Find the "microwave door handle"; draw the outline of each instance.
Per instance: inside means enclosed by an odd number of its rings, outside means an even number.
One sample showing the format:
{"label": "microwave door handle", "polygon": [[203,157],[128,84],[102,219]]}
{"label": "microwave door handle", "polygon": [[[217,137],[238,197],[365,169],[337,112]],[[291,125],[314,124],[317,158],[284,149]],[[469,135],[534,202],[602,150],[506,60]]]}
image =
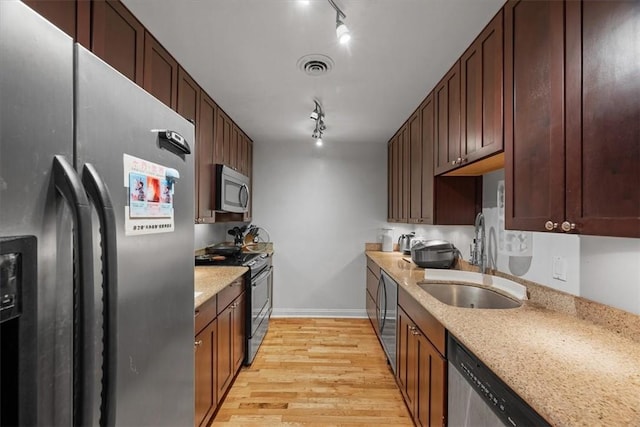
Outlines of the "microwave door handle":
{"label": "microwave door handle", "polygon": [[94,363],[94,313],[92,217],[91,206],[87,198],[86,192],[76,171],[65,157],[61,155],[55,155],[53,161],[52,173],[56,190],[60,193],[70,209],[72,213],[74,225],[74,267],[75,271],[73,283],[74,302],[73,317],[73,366],[72,370],[73,386],[73,426],[93,425]]}
{"label": "microwave door handle", "polygon": [[117,232],[115,214],[108,188],[92,164],[86,163],[83,168],[82,179],[86,190],[95,207],[99,219],[101,236],[103,305],[102,324],[103,331],[102,378],[102,390],[100,398],[100,415],[99,426],[104,427],[111,427],[115,425],[116,399],[117,346],[117,243],[116,236]]}
{"label": "microwave door handle", "polygon": [[[240,203],[243,208],[247,208],[249,203],[250,195],[249,189],[247,185],[246,184],[242,184],[240,188],[239,193]],[[243,189],[246,193],[246,200],[243,204],[242,202],[242,195]]]}

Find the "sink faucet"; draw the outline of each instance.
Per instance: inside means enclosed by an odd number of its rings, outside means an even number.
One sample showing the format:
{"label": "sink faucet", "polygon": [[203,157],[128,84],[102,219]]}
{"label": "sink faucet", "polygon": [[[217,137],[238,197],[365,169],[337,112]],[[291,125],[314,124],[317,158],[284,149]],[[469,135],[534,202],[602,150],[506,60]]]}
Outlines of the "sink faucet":
{"label": "sink faucet", "polygon": [[475,225],[474,238],[471,247],[471,256],[470,263],[480,267],[480,272],[484,274],[486,269],[486,249],[485,226],[484,216],[482,212],[477,214],[475,221]]}

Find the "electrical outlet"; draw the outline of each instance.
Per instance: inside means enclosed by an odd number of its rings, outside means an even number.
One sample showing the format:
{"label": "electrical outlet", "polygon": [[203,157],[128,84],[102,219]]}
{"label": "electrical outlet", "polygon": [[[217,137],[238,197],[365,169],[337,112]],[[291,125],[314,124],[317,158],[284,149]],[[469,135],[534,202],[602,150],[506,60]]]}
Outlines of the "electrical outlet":
{"label": "electrical outlet", "polygon": [[563,281],[567,282],[567,263],[566,258],[559,256],[553,256],[552,274],[552,278]]}

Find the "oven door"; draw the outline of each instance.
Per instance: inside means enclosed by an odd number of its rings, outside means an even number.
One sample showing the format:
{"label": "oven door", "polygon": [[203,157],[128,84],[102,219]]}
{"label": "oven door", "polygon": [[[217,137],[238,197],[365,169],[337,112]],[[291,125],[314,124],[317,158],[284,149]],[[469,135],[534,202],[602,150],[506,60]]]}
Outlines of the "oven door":
{"label": "oven door", "polygon": [[272,266],[269,266],[256,276],[256,278],[251,280],[251,330],[250,336],[253,337],[256,331],[264,319],[264,318],[269,316],[271,307],[270,286],[272,270]]}

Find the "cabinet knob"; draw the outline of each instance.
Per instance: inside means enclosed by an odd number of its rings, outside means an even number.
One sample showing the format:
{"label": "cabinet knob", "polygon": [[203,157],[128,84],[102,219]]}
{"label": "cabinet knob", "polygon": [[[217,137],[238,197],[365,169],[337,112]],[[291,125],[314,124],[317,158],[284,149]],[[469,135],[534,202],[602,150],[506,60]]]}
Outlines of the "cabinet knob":
{"label": "cabinet knob", "polygon": [[203,341],[201,340],[196,341],[194,343],[194,347],[196,348],[202,345]]}
{"label": "cabinet knob", "polygon": [[564,221],[561,225],[561,227],[562,231],[567,232],[574,230],[576,226],[575,223],[571,223],[567,221]]}
{"label": "cabinet knob", "polygon": [[556,229],[558,227],[558,223],[555,223],[551,221],[547,221],[545,224],[545,229],[549,231]]}

